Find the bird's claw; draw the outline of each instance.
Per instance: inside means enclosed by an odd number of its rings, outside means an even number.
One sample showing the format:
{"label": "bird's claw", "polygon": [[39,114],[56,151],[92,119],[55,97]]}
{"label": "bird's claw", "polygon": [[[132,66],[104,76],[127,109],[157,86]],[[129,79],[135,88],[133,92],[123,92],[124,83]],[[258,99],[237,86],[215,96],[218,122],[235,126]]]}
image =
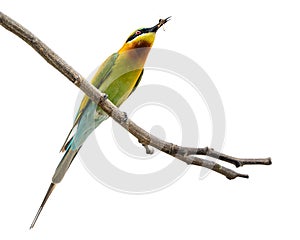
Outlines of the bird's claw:
{"label": "bird's claw", "polygon": [[104,93],[103,95],[103,99],[104,101],[108,99],[108,95]]}
{"label": "bird's claw", "polygon": [[99,102],[100,102],[100,104],[104,102],[108,99],[108,95],[104,93],[102,96],[102,97]]}

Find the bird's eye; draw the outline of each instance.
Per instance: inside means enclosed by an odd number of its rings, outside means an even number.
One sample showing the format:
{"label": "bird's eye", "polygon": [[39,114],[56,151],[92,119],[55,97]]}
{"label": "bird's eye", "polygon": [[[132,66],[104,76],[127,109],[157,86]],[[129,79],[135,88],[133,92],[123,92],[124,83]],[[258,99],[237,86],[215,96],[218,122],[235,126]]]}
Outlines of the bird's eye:
{"label": "bird's eye", "polygon": [[141,31],[137,30],[135,34],[138,35],[142,34],[141,33]]}

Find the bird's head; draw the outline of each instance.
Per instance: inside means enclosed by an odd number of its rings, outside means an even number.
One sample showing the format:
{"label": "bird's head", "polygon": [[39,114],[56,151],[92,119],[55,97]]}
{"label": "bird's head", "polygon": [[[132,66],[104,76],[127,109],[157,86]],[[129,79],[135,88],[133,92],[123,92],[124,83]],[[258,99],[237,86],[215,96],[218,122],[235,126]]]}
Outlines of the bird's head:
{"label": "bird's head", "polygon": [[134,31],[128,38],[121,49],[120,48],[119,53],[124,51],[131,50],[138,48],[151,48],[154,42],[155,36],[158,29],[162,26],[168,21],[170,20],[170,16],[169,18],[159,20],[159,23],[152,27],[148,28],[140,28]]}

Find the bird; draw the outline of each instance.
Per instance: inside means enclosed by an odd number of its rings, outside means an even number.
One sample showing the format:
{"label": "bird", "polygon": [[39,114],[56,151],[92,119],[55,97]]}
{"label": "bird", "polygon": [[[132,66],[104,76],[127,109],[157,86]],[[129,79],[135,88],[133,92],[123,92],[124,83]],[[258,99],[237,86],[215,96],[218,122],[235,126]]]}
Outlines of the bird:
{"label": "bird", "polygon": [[[110,101],[118,107],[134,92],[140,82],[143,75],[145,62],[152,47],[155,39],[156,33],[160,27],[170,20],[170,17],[164,19],[160,19],[158,23],[152,27],[146,28],[140,28],[131,33],[124,44],[119,50],[108,57],[99,67],[91,80],[91,84],[93,85],[107,96]],[[109,117],[98,105],[93,102],[85,95],[82,100],[74,120],[73,125],[61,149],[64,154],[55,171],[50,185],[46,194],[31,224],[30,229],[34,227],[49,197],[55,188],[62,180],[74,159],[87,138],[99,125]]]}

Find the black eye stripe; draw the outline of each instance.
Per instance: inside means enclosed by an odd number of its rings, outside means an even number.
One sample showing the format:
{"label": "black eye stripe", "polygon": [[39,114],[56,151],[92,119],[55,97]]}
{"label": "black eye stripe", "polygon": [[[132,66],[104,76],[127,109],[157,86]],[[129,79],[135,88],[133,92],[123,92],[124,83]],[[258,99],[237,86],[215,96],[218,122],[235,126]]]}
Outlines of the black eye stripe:
{"label": "black eye stripe", "polygon": [[139,29],[134,32],[136,33],[134,33],[128,38],[126,42],[128,42],[132,40],[136,37],[144,33],[146,33],[150,31],[150,28],[141,28],[143,29]]}

